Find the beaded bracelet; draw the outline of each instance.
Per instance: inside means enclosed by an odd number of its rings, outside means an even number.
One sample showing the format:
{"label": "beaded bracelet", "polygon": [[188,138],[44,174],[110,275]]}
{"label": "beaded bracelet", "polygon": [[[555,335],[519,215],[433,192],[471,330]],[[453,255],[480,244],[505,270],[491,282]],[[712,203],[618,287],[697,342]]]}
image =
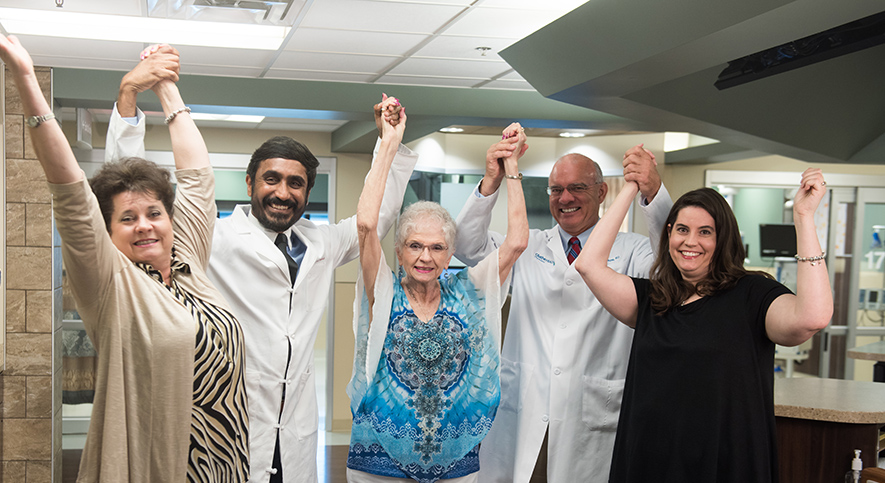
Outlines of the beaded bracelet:
{"label": "beaded bracelet", "polygon": [[793,257],[799,262],[811,262],[811,266],[815,266],[817,261],[825,259],[825,252],[822,252],[820,256],[805,257],[801,257],[797,254]]}
{"label": "beaded bracelet", "polygon": [[509,175],[505,174],[505,178],[510,179],[518,180],[522,180],[523,179],[523,175],[521,172],[516,175]]}
{"label": "beaded bracelet", "polygon": [[164,119],[164,123],[167,125],[174,120],[175,117],[179,114],[183,112],[187,112],[190,113],[192,109],[186,106],[176,110],[171,113]]}

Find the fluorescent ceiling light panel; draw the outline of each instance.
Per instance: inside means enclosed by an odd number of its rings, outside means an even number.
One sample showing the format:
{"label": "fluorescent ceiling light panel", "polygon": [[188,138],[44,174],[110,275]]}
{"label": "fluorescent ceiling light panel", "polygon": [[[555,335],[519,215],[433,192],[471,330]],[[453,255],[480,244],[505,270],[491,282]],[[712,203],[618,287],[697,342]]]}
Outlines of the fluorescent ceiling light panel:
{"label": "fluorescent ceiling light panel", "polygon": [[145,43],[165,43],[173,45],[185,45],[266,50],[277,50],[287,35],[290,27],[193,21],[112,15],[107,15],[12,8],[0,8],[0,22],[7,32],[12,34]]}
{"label": "fluorescent ceiling light panel", "polygon": [[263,121],[265,117],[258,115],[214,114],[190,112],[190,115],[193,120],[214,121],[239,122],[242,123],[259,123]]}
{"label": "fluorescent ceiling light panel", "polygon": [[582,138],[586,136],[586,134],[585,133],[575,132],[561,132],[558,136],[565,138]]}

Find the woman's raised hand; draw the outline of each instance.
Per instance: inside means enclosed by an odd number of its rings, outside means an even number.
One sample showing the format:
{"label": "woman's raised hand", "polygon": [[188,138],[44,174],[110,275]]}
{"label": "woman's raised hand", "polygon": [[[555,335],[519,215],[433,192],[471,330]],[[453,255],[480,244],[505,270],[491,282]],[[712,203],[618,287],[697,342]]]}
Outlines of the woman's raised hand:
{"label": "woman's raised hand", "polygon": [[799,188],[794,198],[793,210],[797,216],[808,215],[813,215],[827,190],[823,175],[822,170],[817,168],[808,168],[803,173]]}
{"label": "woman's raised hand", "polygon": [[389,97],[383,94],[380,106],[380,117],[381,135],[382,139],[387,139],[391,136],[389,139],[395,141],[397,145],[401,142],[403,137],[406,123],[406,117],[405,110],[397,98],[393,97]]}
{"label": "woman's raised hand", "polygon": [[33,62],[30,56],[26,50],[21,44],[18,38],[12,35],[4,37],[0,34],[0,57],[10,70],[15,77],[33,74],[34,70]]}
{"label": "woman's raised hand", "polygon": [[504,129],[502,136],[502,142],[508,142],[510,150],[513,153],[507,158],[511,158],[515,161],[522,157],[522,156],[528,148],[526,142],[527,138],[525,134],[524,129],[518,122],[514,122]]}

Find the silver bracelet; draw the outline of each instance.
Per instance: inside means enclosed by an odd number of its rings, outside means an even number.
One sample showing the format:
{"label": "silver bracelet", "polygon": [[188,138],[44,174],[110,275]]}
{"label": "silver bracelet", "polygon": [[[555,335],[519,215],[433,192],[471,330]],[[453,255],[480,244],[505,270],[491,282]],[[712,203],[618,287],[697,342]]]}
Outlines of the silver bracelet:
{"label": "silver bracelet", "polygon": [[826,255],[823,251],[820,256],[805,257],[801,257],[797,254],[793,257],[799,262],[811,262],[811,266],[815,266],[817,261],[825,259]]}
{"label": "silver bracelet", "polygon": [[177,115],[183,112],[187,112],[190,113],[191,111],[190,107],[185,106],[176,110],[171,113],[164,119],[164,123],[167,125],[174,120]]}
{"label": "silver bracelet", "polygon": [[521,180],[523,179],[523,175],[521,172],[516,175],[510,175],[504,174],[505,178],[510,179]]}

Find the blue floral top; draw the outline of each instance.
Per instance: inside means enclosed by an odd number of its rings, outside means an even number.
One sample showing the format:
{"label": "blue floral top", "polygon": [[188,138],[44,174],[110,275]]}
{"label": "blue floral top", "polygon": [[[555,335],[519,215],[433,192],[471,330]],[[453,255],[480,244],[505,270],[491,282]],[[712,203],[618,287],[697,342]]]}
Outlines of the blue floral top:
{"label": "blue floral top", "polygon": [[399,279],[395,279],[383,260],[376,285],[376,294],[371,330],[368,323],[367,299],[361,280],[357,288],[360,298],[355,305],[357,342],[353,377],[348,387],[353,417],[351,443],[347,464],[348,468],[376,475],[412,479],[424,483],[471,474],[479,470],[478,445],[491,427],[500,399],[499,368],[501,286],[498,282],[497,250],[478,266],[441,278],[441,299],[437,312],[429,322],[422,322],[414,314]]}

